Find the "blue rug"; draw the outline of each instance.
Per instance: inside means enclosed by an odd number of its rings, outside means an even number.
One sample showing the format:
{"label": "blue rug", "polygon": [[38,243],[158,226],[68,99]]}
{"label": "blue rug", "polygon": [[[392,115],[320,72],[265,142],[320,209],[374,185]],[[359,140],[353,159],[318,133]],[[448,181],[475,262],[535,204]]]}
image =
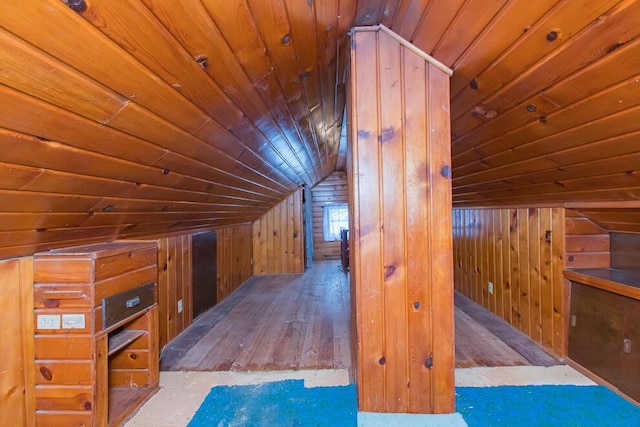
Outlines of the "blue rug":
{"label": "blue rug", "polygon": [[304,380],[287,380],[256,385],[240,386],[214,386],[190,422],[188,427],[205,427],[218,426],[222,427],[253,426],[356,426],[357,412],[355,389],[353,385],[343,386],[304,388]]}
{"label": "blue rug", "polygon": [[[456,387],[457,410],[469,427],[600,427],[605,426],[628,427],[640,427],[640,408],[630,403],[603,386],[542,385],[534,386]],[[221,386],[213,387],[190,422],[188,427],[283,426],[357,426],[357,413],[355,389],[353,385],[344,386],[304,388],[304,380],[287,380],[246,386]],[[414,423],[400,417],[408,414],[368,414],[366,425],[443,425],[441,420],[415,417]],[[395,415],[399,418],[390,420]]]}
{"label": "blue rug", "polygon": [[470,427],[517,426],[530,427],[583,427],[598,426],[635,427],[640,426],[640,408],[625,400],[603,386],[561,386],[546,385],[540,386],[461,387],[456,388],[457,410],[463,417]]}

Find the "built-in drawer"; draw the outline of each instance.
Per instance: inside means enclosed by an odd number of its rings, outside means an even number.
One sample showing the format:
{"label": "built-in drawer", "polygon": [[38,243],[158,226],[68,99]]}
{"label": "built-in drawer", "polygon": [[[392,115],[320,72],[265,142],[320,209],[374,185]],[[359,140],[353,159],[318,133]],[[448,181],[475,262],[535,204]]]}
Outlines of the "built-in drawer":
{"label": "built-in drawer", "polygon": [[102,299],[102,325],[103,329],[108,328],[129,317],[151,306],[155,303],[155,282],[150,282],[141,286]]}

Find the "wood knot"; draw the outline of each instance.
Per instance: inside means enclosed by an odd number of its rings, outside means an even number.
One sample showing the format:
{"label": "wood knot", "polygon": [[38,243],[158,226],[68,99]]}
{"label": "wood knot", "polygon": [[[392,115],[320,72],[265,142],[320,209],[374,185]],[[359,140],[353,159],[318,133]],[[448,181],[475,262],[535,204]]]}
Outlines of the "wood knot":
{"label": "wood knot", "polygon": [[385,282],[396,270],[396,267],[393,265],[387,265],[385,266],[384,267],[384,278]]}
{"label": "wood knot", "polygon": [[58,308],[60,304],[60,300],[58,299],[46,299],[48,300],[44,300],[44,306],[47,308]]}
{"label": "wood knot", "polygon": [[365,139],[369,138],[371,134],[370,133],[369,131],[365,130],[359,130],[358,133],[358,138]]}
{"label": "wood knot", "polygon": [[381,365],[385,365],[386,361],[385,357],[381,357],[378,362]]}
{"label": "wood knot", "polygon": [[558,38],[559,34],[558,31],[552,30],[547,34],[546,38],[549,42],[553,42],[554,41]]}
{"label": "wood knot", "polygon": [[474,116],[490,120],[494,119],[499,114],[494,110],[488,109],[486,106],[482,105],[478,105],[473,108],[471,112]]}
{"label": "wood knot", "polygon": [[450,166],[446,165],[442,167],[440,171],[441,176],[447,179],[451,179],[452,174]]}
{"label": "wood knot", "polygon": [[394,129],[392,128],[386,128],[384,129],[383,129],[381,134],[378,137],[378,141],[382,143],[390,141],[393,137],[395,133]]}
{"label": "wood knot", "polygon": [[415,301],[413,304],[413,306],[415,309],[419,309],[421,305],[419,301]]}
{"label": "wood knot", "polygon": [[46,367],[42,366],[44,367],[40,367],[39,371],[43,378],[47,380],[47,381],[51,381],[53,379],[53,375],[51,371]]}
{"label": "wood knot", "polygon": [[86,11],[87,7],[86,1],[84,0],[64,0],[65,4],[70,8],[75,11],[80,13]]}
{"label": "wood knot", "polygon": [[434,357],[430,356],[428,357],[427,357],[424,363],[424,367],[428,369],[431,369],[433,366],[433,358]]}
{"label": "wood knot", "polygon": [[196,63],[203,69],[206,69],[208,66],[208,58],[204,55],[197,55],[195,58]]}
{"label": "wood knot", "polygon": [[84,402],[84,406],[83,404],[85,410],[90,411],[92,408],[92,403],[88,401]]}
{"label": "wood knot", "polygon": [[476,90],[478,89],[478,82],[477,78],[474,78],[474,79],[470,81],[469,85],[471,89]]}

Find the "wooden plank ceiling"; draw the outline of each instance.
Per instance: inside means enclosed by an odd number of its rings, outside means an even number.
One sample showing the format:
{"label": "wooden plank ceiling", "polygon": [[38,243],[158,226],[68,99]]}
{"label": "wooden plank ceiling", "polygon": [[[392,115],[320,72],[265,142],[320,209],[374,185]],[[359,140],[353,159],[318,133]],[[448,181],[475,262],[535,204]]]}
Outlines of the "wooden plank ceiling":
{"label": "wooden plank ceiling", "polygon": [[640,121],[640,2],[613,0],[180,0],[5,0],[0,5],[0,258],[75,243],[185,231],[252,221],[304,183],[311,187],[344,163],[339,146],[345,100],[344,84],[349,46],[347,32],[354,25],[384,24],[455,70],[451,81],[454,201],[458,206],[627,200],[639,197]]}

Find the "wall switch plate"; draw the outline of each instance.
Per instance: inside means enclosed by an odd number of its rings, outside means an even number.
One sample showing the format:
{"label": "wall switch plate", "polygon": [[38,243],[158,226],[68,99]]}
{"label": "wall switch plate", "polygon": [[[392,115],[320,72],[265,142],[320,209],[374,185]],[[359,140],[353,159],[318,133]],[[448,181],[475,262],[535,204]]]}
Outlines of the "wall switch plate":
{"label": "wall switch plate", "polygon": [[48,329],[60,329],[61,323],[60,315],[37,315],[37,329],[45,330]]}
{"label": "wall switch plate", "polygon": [[494,292],[494,285],[490,280],[488,283],[488,292],[489,294],[493,294]]}
{"label": "wall switch plate", "polygon": [[62,329],[84,329],[86,325],[85,322],[85,314],[62,314]]}
{"label": "wall switch plate", "polygon": [[178,314],[182,313],[183,309],[183,302],[181,298],[177,303],[177,310]]}

